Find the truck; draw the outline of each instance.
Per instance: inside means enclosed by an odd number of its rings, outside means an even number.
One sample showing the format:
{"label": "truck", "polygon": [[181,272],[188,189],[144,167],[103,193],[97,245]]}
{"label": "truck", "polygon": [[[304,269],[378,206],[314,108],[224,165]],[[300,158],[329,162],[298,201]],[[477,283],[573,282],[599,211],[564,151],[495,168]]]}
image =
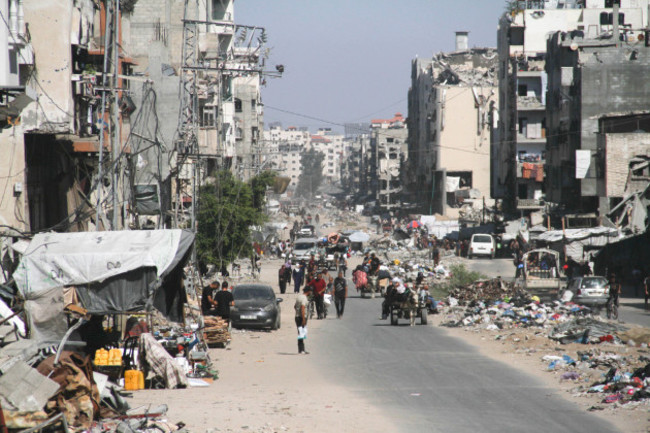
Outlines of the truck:
{"label": "truck", "polygon": [[528,293],[532,296],[536,296],[543,300],[553,300],[558,298],[560,291],[565,280],[563,277],[559,263],[560,256],[558,252],[550,249],[541,248],[543,249],[533,249],[524,254],[522,258],[522,268],[517,274],[515,281],[515,287]]}

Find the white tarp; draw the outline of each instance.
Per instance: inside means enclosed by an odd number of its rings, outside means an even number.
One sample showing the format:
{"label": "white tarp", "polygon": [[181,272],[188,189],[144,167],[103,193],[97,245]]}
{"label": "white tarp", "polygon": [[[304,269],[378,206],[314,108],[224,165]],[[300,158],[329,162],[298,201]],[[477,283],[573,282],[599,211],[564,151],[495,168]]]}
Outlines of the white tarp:
{"label": "white tarp", "polygon": [[618,230],[616,229],[601,226],[599,227],[577,229],[555,230],[548,231],[539,235],[538,240],[546,242],[554,242],[561,241],[565,235],[566,239],[572,241],[585,239],[591,237],[609,236],[614,238],[618,237]]}
{"label": "white tarp", "polygon": [[366,242],[370,239],[369,235],[363,232],[359,231],[352,233],[349,237],[350,242],[358,243],[362,243]]}
{"label": "white tarp", "polygon": [[141,230],[139,231],[121,231],[37,234],[31,242],[13,276],[20,292],[28,299],[33,295],[53,288],[80,285],[101,281],[143,267],[155,267],[158,277],[172,264],[179,248],[182,230]]}
{"label": "white tarp", "polygon": [[446,179],[446,192],[449,193],[453,192],[459,189],[460,183],[460,177],[447,176]]}
{"label": "white tarp", "polygon": [[576,179],[582,179],[586,178],[590,165],[591,161],[591,150],[576,150],[576,160],[575,173]]}
{"label": "white tarp", "polygon": [[592,228],[576,229],[556,230],[549,231],[540,234],[537,238],[538,241],[548,244],[558,243],[566,238],[564,246],[567,256],[577,261],[581,261],[585,259],[585,248],[593,249],[605,246],[609,243],[614,242],[619,239],[619,231],[615,229],[601,226]]}

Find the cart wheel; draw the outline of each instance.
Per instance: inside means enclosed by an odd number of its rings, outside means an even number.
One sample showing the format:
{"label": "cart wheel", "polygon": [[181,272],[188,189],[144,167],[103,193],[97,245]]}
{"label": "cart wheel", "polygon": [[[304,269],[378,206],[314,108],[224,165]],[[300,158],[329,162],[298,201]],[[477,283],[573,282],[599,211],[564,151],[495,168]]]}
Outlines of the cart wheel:
{"label": "cart wheel", "polygon": [[421,325],[426,325],[428,322],[428,313],[426,308],[422,308],[420,312]]}
{"label": "cart wheel", "polygon": [[390,317],[390,321],[392,326],[397,326],[398,324],[398,319],[397,314],[393,311],[395,310],[391,310]]}

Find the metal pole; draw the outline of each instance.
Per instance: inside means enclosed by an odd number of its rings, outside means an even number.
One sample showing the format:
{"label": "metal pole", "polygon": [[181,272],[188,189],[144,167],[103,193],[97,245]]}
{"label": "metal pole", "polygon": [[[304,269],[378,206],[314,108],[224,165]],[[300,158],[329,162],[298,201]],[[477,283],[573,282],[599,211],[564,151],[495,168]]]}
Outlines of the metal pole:
{"label": "metal pole", "polygon": [[102,79],[102,86],[103,88],[100,108],[101,112],[100,140],[99,141],[99,155],[98,168],[96,213],[95,228],[97,232],[99,230],[101,210],[103,175],[103,161],[105,114],[106,94],[106,85],[108,62],[108,50],[107,50],[109,38],[109,12],[110,2],[105,4],[104,43],[104,57]]}
{"label": "metal pole", "polygon": [[118,186],[119,178],[119,161],[121,149],[121,133],[119,113],[119,105],[117,89],[119,84],[119,53],[117,41],[119,33],[119,28],[120,0],[115,0],[113,34],[112,44],[113,55],[114,83],[112,91],[113,99],[114,135],[112,145],[113,175],[112,188],[113,215],[112,222],[112,230],[118,230],[119,216],[118,210],[119,206]]}

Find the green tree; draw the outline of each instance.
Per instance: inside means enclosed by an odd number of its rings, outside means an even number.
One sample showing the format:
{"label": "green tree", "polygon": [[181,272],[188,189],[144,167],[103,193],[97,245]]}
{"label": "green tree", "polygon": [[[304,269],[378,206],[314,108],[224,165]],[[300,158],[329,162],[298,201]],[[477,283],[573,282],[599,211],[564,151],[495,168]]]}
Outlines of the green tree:
{"label": "green tree", "polygon": [[235,178],[230,171],[223,170],[215,173],[215,182],[201,187],[199,191],[199,208],[197,214],[198,230],[196,238],[197,257],[202,267],[209,264],[214,264],[218,266],[227,265],[239,257],[248,256],[252,251],[250,227],[263,224],[266,220],[266,216],[263,211],[264,201],[264,195],[267,187],[272,183],[274,176],[266,172],[247,183]]}
{"label": "green tree", "polygon": [[323,179],[322,170],[323,168],[324,154],[314,149],[310,149],[301,155],[301,165],[302,171],[296,189],[296,195],[306,197],[313,195],[318,189]]}

